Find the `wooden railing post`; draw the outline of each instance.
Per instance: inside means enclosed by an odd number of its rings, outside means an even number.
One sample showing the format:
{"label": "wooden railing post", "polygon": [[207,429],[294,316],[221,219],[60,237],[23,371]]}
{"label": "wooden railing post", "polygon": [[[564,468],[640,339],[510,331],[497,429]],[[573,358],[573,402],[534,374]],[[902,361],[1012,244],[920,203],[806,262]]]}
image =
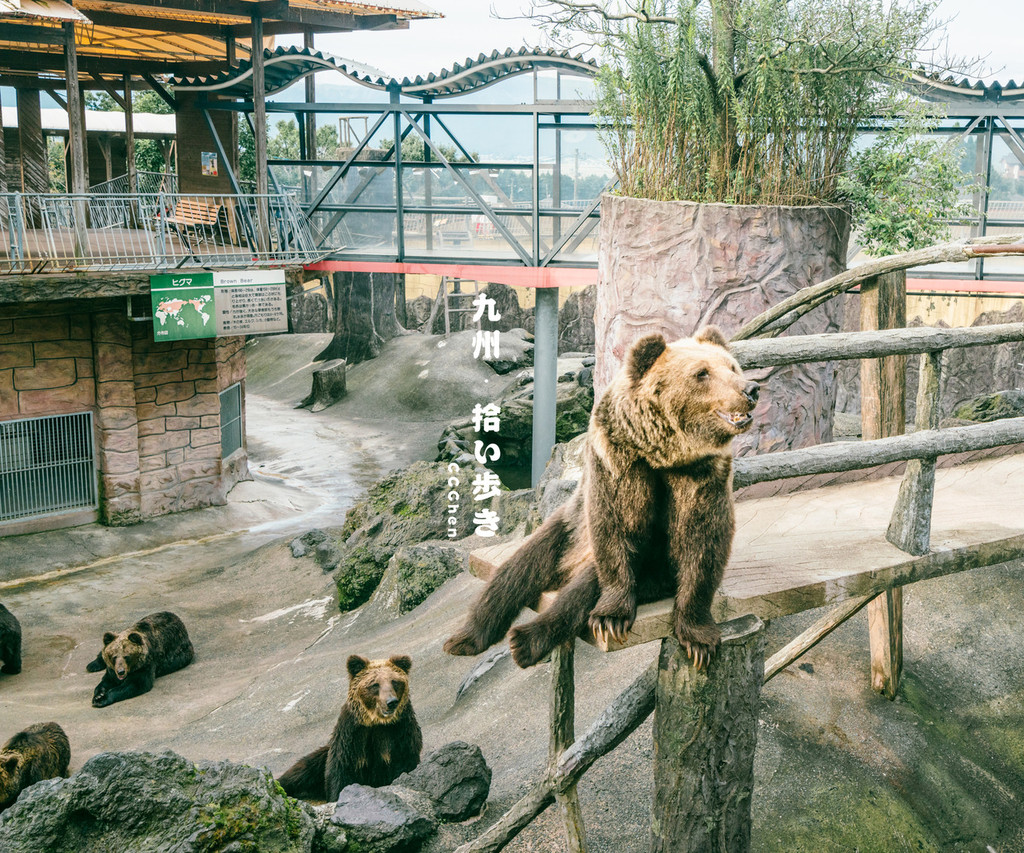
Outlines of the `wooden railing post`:
{"label": "wooden railing post", "polygon": [[735,622],[737,630],[728,634],[707,670],[696,670],[674,637],[664,639],[660,653],[654,724],[654,797],[651,826],[651,853],[693,853],[715,850],[743,853],[750,850],[753,767],[764,662],[763,622],[751,615]]}
{"label": "wooden railing post", "polygon": [[[891,356],[879,359],[866,359],[861,362],[861,415],[863,440],[870,440],[903,434],[905,427],[905,356]],[[895,698],[902,669],[902,588],[890,589],[868,605],[872,687],[891,699]],[[906,327],[906,283],[905,270],[882,275],[861,284],[861,331]]]}
{"label": "wooden railing post", "polygon": [[[553,779],[563,751],[574,743],[574,639],[553,649],[551,657],[552,675],[552,691],[550,711],[549,772]],[[555,799],[565,827],[568,853],[585,853],[586,847],[583,819],[575,782],[563,791],[555,791]]]}
{"label": "wooden railing post", "polygon": [[[886,535],[887,540],[905,552],[918,556],[926,554],[930,549],[930,533],[936,458],[908,461],[892,517]],[[916,404],[915,431],[937,429],[940,421],[941,377],[942,351],[922,354],[918,392]]]}

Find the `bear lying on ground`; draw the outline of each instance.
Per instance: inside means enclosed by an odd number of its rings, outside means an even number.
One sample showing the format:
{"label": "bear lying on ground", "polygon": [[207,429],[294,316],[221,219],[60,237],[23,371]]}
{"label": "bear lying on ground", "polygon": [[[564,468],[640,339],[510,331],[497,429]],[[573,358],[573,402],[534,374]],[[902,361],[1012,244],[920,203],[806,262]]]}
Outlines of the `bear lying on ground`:
{"label": "bear lying on ground", "polygon": [[472,609],[466,624],[445,643],[445,652],[474,656],[501,639],[523,607],[536,607],[543,591],[560,590],[554,605],[531,622],[513,629],[509,643],[515,660],[522,667],[532,666],[557,646],[589,628],[595,635],[622,642],[634,621],[638,604],[674,595],[674,634],[697,667],[707,666],[721,639],[709,608],[728,561],[734,529],[731,439],[749,429],[760,386],[745,380],[719,329],[708,326],[694,337],[667,344],[659,333],[641,338],[631,347],[624,365],[595,407],[587,433],[583,476],[573,496],[545,521],[498,570]]}
{"label": "bear lying on ground", "polygon": [[70,748],[68,738],[60,726],[55,721],[32,725],[10,738],[0,750],[0,812],[13,805],[22,790],[40,781],[56,777],[67,777],[70,760]]}
{"label": "bear lying on ground", "polygon": [[186,629],[180,618],[171,612],[159,612],[148,615],[120,634],[108,632],[103,635],[103,649],[96,659],[87,665],[87,672],[98,672],[105,669],[105,675],[95,689],[92,701],[93,707],[102,707],[149,692],[156,678],[181,669],[194,660],[194,650]]}
{"label": "bear lying on ground", "polygon": [[0,660],[4,664],[0,669],[0,673],[7,674],[17,674],[21,672],[22,664],[21,656],[22,642],[22,633],[20,624],[16,617],[2,604],[0,604]]}
{"label": "bear lying on ground", "polygon": [[311,800],[336,800],[344,786],[355,783],[376,787],[387,785],[403,772],[411,771],[418,765],[422,746],[422,734],[410,701],[408,677],[412,660],[405,655],[371,661],[353,654],[346,663],[350,678],[347,699],[343,706],[328,744],[300,759],[279,777],[278,781],[289,796]]}

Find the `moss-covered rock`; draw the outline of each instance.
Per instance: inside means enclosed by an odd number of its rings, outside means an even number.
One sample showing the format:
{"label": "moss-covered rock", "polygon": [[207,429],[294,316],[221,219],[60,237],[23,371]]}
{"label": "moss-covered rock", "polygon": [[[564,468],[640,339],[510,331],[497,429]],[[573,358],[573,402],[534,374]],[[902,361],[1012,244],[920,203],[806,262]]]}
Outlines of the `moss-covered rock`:
{"label": "moss-covered rock", "polygon": [[[335,578],[339,592],[339,606],[342,611],[350,610],[366,602],[380,582],[391,559],[400,548],[431,540],[460,539],[474,533],[474,512],[485,507],[495,509],[494,504],[475,501],[472,486],[475,478],[486,473],[487,469],[473,465],[449,470],[448,464],[432,462],[417,462],[388,476],[370,489],[366,498],[350,510],[340,535],[341,543]],[[457,500],[450,499],[451,492],[457,496]]]}
{"label": "moss-covered rock", "polygon": [[952,414],[956,418],[974,422],[989,422],[1005,418],[1012,418],[1024,416],[1024,390],[1007,390],[978,396],[957,405]]}
{"label": "moss-covered rock", "polygon": [[310,808],[287,796],[266,770],[228,762],[195,764],[172,752],[156,753],[102,753],[89,759],[79,772],[67,779],[46,780],[25,790],[14,805],[0,817],[0,850],[10,853],[108,853],[112,851],[175,851],[179,853],[211,853],[228,850],[246,853],[310,853],[316,832]]}

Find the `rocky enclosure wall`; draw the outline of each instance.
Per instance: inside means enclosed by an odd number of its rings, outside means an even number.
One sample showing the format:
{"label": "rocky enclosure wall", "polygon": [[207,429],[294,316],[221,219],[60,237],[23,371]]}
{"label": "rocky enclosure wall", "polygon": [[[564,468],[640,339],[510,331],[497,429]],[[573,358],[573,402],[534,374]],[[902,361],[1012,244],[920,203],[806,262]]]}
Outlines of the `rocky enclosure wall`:
{"label": "rocky enclosure wall", "polygon": [[[605,195],[603,199],[595,330],[596,347],[595,390],[598,396],[612,379],[632,342],[651,332],[662,332],[669,340],[690,335],[706,324],[717,324],[728,338],[746,322],[798,290],[824,280],[843,270],[850,223],[842,210],[831,208],[771,207],[649,201]],[[825,363],[762,370],[750,374],[763,385],[752,432],[736,440],[737,453],[774,451],[831,441],[836,389],[836,365]],[[791,328],[794,335],[838,331],[839,307],[834,300],[809,314]]]}

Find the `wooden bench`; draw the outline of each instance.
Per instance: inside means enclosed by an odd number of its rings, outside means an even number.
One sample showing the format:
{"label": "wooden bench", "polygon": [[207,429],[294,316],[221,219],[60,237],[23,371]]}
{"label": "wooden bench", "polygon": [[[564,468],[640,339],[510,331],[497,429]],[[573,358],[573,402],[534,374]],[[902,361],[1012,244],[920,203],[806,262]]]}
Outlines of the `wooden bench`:
{"label": "wooden bench", "polygon": [[190,253],[194,253],[193,242],[194,237],[197,246],[205,239],[212,237],[220,222],[224,205],[209,203],[196,198],[182,197],[177,200],[173,211],[167,217],[166,222],[174,228]]}

